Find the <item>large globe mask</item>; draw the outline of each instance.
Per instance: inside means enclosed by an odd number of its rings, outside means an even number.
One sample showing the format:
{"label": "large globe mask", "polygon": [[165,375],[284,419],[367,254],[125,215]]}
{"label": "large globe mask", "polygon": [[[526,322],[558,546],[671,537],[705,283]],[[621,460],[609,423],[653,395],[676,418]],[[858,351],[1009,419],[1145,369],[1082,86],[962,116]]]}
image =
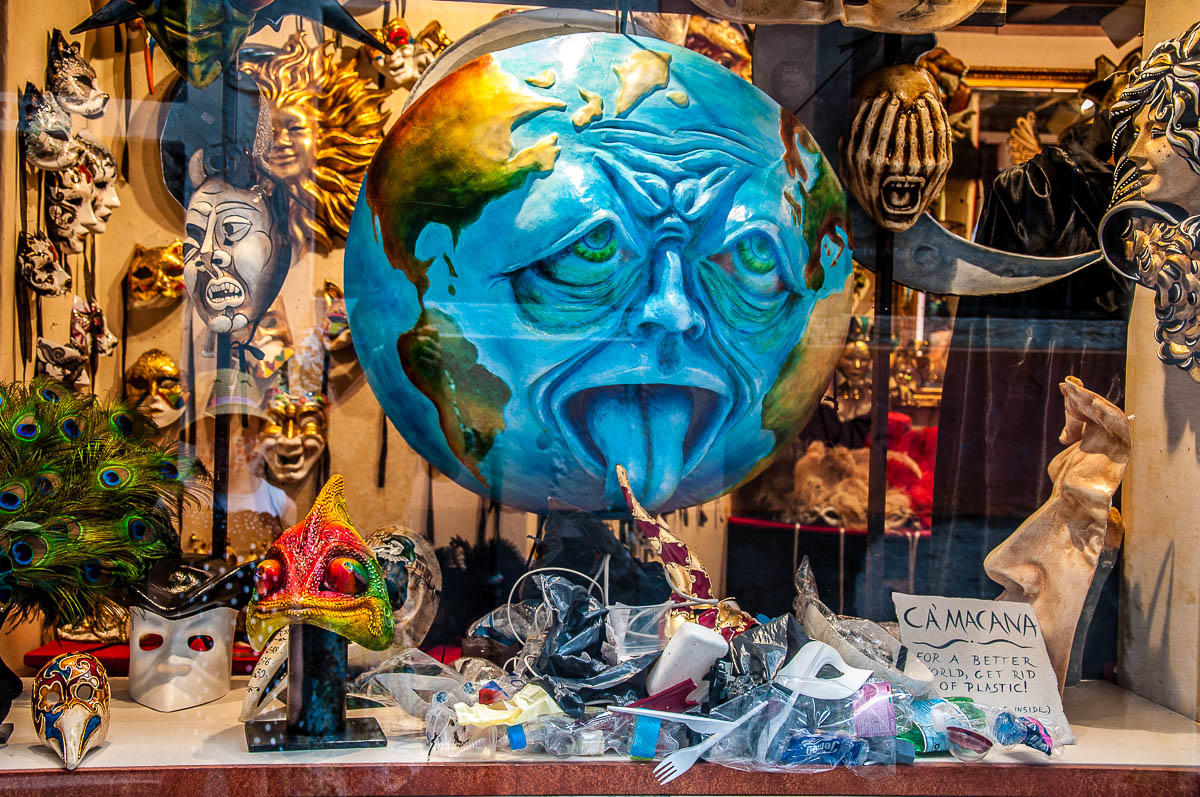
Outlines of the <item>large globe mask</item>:
{"label": "large globe mask", "polygon": [[851,247],[844,192],[816,144],[795,118],[750,84],[705,57],[659,40],[588,32],[515,46],[471,61],[429,89],[398,120],[372,161],[352,222],[345,259],[346,301],[357,350],[369,382],[389,417],[414,448],[450,477],[478,493],[530,511],[545,511],[548,495],[596,512],[625,506],[613,469],[622,463],[647,510],[665,511],[714,498],[760,470],[809,418],[840,354],[850,314]]}

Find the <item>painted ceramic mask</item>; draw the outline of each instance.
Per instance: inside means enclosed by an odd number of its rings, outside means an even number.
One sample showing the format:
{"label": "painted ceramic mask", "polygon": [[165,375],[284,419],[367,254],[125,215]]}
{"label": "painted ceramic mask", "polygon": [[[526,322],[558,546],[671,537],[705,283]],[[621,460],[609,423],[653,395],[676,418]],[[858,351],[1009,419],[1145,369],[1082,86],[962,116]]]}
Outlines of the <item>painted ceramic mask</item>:
{"label": "painted ceramic mask", "polygon": [[78,159],[79,153],[72,140],[70,115],[57,104],[49,93],[44,93],[31,83],[27,82],[24,90],[19,94],[19,130],[22,135],[23,152],[27,162],[33,167],[49,171],[58,171],[74,164]]}
{"label": "painted ceramic mask", "polygon": [[88,301],[77,295],[73,299],[70,336],[72,346],[85,354],[104,356],[111,355],[115,350],[119,340],[108,328],[104,312],[95,301]]}
{"label": "painted ceramic mask", "polygon": [[806,24],[823,24],[838,20],[847,26],[882,32],[915,34],[943,30],[957,25],[969,16],[982,4],[983,0],[774,0],[764,3],[745,0],[700,0],[695,4],[712,16],[745,23]]}
{"label": "painted ceramic mask", "polygon": [[[392,17],[384,28],[371,31],[377,38],[386,42],[393,48],[391,53],[374,52],[370,54],[371,65],[384,80],[388,88],[410,90],[425,70],[432,64],[436,57],[436,52],[427,47],[424,42],[414,39],[408,26],[401,17]],[[435,21],[430,24],[441,30],[440,25]]]}
{"label": "painted ceramic mask", "polygon": [[304,480],[325,450],[327,414],[325,397],[320,394],[311,392],[292,394],[273,388],[266,397],[267,420],[262,424],[260,449],[268,473],[272,481],[279,485],[293,484]]}
{"label": "painted ceramic mask", "polygon": [[356,531],[346,511],[342,476],[334,475],[327,481],[306,519],[281,534],[258,565],[253,600],[247,608],[246,629],[253,646],[261,650],[277,630],[293,623],[309,624],[331,631],[372,650],[384,649],[391,644],[393,636],[393,617],[387,589],[378,562]]}
{"label": "painted ceramic mask", "polygon": [[849,190],[876,223],[888,230],[903,231],[911,227],[941,193],[952,162],[952,142],[947,112],[939,99],[938,88],[927,71],[914,65],[897,65],[880,69],[868,76],[855,92],[855,114],[848,133],[843,142],[843,170]]}
{"label": "painted ceramic mask", "polygon": [[114,210],[121,205],[117,190],[118,167],[116,160],[111,151],[88,131],[84,130],[76,134],[76,140],[81,152],[82,161],[88,168],[92,175],[94,192],[92,197],[94,221],[88,229],[93,233],[100,234],[106,231],[107,223]]}
{"label": "painted ceramic mask", "polygon": [[1157,44],[1148,57],[1131,72],[1127,84],[1110,110],[1114,126],[1114,151],[1118,157],[1114,177],[1114,204],[1140,198],[1151,202],[1176,206],[1183,211],[1182,216],[1200,214],[1200,104],[1200,23],[1196,23],[1180,37]]}
{"label": "painted ceramic mask", "polygon": [[158,563],[137,587],[131,612],[129,691],[131,699],[158,711],[174,711],[217,700],[229,692],[235,627],[239,609],[249,603],[253,581],[254,564],[231,568],[223,559],[188,555]]}
{"label": "painted ceramic mask", "polygon": [[[188,199],[183,250],[184,278],[194,306],[210,330],[217,333],[240,332],[260,318],[277,296],[290,265],[281,191],[277,200],[266,182],[249,182],[243,187],[231,183],[218,174],[203,180],[193,176],[193,183],[199,186]],[[193,166],[203,159],[203,153],[198,153],[193,159]]]}
{"label": "painted ceramic mask", "polygon": [[62,170],[49,173],[46,182],[46,218],[50,235],[64,253],[81,253],[84,249],[84,239],[99,222],[95,214],[94,206],[95,188],[92,174],[85,164],[80,163]]}
{"label": "painted ceramic mask", "polygon": [[61,296],[70,290],[72,282],[70,273],[62,266],[59,254],[48,237],[41,233],[30,234],[21,231],[18,235],[17,263],[19,274],[26,285],[37,294],[44,296]]}
{"label": "painted ceramic mask", "polygon": [[388,115],[381,107],[389,92],[377,89],[356,71],[353,60],[338,60],[334,46],[311,45],[304,35],[293,34],[279,54],[260,62],[246,64],[241,68],[255,79],[271,111],[273,139],[262,163],[265,172],[287,186],[293,198],[289,211],[293,240],[301,241],[310,237],[323,249],[330,249],[334,238],[345,238],[362,177],[381,139]]}
{"label": "painted ceramic mask", "polygon": [[79,390],[91,384],[86,370],[88,356],[70,344],[59,344],[40,336],[37,342],[35,365],[36,373],[48,376],[74,390]]}
{"label": "painted ceramic mask", "polygon": [[163,350],[155,348],[145,352],[136,360],[125,376],[125,392],[128,400],[151,417],[159,429],[165,429],[177,421],[185,410],[187,396],[178,364]]}
{"label": "painted ceramic mask", "polygon": [[135,243],[131,261],[126,276],[128,294],[135,304],[146,305],[172,302],[184,294],[186,287],[184,279],[183,241],[177,240],[165,246],[145,247]]}
{"label": "painted ceramic mask", "polygon": [[544,512],[548,494],[587,510],[620,510],[626,504],[612,474],[614,463],[628,463],[631,483],[652,512],[688,506],[721,494],[765,465],[806,421],[830,378],[848,322],[851,252],[844,194],[828,163],[802,125],[759,90],[702,55],[656,40],[594,32],[540,40],[477,58],[423,93],[394,125],[371,164],[352,225],[345,261],[347,305],[359,359],[389,418],[417,451],[462,485],[515,507]]}
{"label": "painted ceramic mask", "polygon": [[140,18],[170,62],[191,85],[202,88],[212,83],[234,59],[249,34],[268,25],[277,30],[283,17],[294,14],[310,18],[365,45],[382,49],[383,45],[373,39],[336,0],[208,0],[159,0],[143,3],[126,0],[111,1],[71,30],[73,34],[97,28],[120,24]]}
{"label": "painted ceramic mask", "polygon": [[261,379],[271,379],[295,354],[293,338],[287,318],[285,304],[278,298],[270,309],[266,312],[260,320],[251,343],[252,347],[262,353],[262,357],[253,368],[254,375]]}
{"label": "painted ceramic mask", "polygon": [[51,40],[47,70],[47,89],[65,111],[88,118],[96,118],[104,114],[110,96],[98,89],[96,72],[81,55],[80,43],[67,41],[60,30],[54,29]]}
{"label": "painted ceramic mask", "polygon": [[325,347],[330,351],[338,351],[352,346],[353,342],[347,314],[344,293],[341,287],[337,283],[327,280],[323,284],[322,293],[325,309],[325,313],[322,325],[323,338]]}
{"label": "painted ceramic mask", "polygon": [[43,666],[34,679],[31,704],[34,727],[39,739],[62,758],[67,769],[74,770],[88,751],[99,746],[106,738],[109,721],[110,688],[106,670],[97,658],[87,653],[67,653],[58,656]]}

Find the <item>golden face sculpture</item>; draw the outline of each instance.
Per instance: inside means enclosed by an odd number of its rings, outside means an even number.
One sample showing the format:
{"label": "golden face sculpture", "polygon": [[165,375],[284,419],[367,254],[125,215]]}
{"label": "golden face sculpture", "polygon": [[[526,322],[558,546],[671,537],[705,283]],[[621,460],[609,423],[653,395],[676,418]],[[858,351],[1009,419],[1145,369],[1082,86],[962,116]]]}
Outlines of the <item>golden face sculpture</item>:
{"label": "golden face sculpture", "polygon": [[182,296],[186,289],[183,273],[183,240],[177,240],[165,246],[145,247],[135,243],[131,260],[126,275],[128,294],[133,303],[140,305],[154,305],[174,302]]}
{"label": "golden face sculpture", "polygon": [[345,238],[364,172],[381,140],[388,115],[380,106],[390,92],[377,89],[356,71],[353,60],[336,60],[333,41],[314,47],[299,33],[292,35],[278,54],[258,62],[244,64],[242,69],[253,77],[271,107],[273,131],[272,143],[261,164],[266,172],[286,185],[292,198],[289,214],[292,238],[299,241],[311,236],[315,244],[328,251],[335,237]]}
{"label": "golden face sculpture", "polygon": [[150,415],[160,429],[164,429],[177,421],[182,415],[186,405],[187,393],[181,378],[180,368],[173,358],[163,350],[155,348],[147,351],[140,356],[125,375],[125,392],[131,402]]}
{"label": "golden face sculpture", "polygon": [[264,462],[270,479],[277,484],[292,484],[303,481],[325,449],[326,441],[327,410],[325,397],[319,393],[309,392],[293,394],[277,389],[268,392],[266,410],[268,417],[262,428],[260,444]]}

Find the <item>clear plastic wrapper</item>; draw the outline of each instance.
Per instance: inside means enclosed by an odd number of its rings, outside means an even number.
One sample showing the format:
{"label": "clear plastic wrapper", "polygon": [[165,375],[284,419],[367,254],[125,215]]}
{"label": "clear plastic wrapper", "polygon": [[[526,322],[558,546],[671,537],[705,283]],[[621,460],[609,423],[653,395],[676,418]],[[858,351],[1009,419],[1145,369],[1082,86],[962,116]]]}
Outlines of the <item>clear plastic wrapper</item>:
{"label": "clear plastic wrapper", "polygon": [[487,638],[507,647],[523,643],[531,634],[534,622],[534,615],[539,605],[538,601],[529,600],[517,603],[503,604],[477,620],[468,628],[466,636]]}
{"label": "clear plastic wrapper", "polygon": [[654,757],[664,757],[689,744],[688,731],[681,725],[670,721],[650,722],[630,715],[605,712],[585,719],[575,719],[568,717],[544,717],[532,722],[510,727],[500,741],[501,748],[506,747],[515,752],[543,752],[560,757],[613,754],[630,755],[634,746],[635,728],[642,727],[643,733],[657,731],[652,748],[639,752],[647,752],[652,749]]}
{"label": "clear plastic wrapper", "polygon": [[1067,735],[1065,730],[1046,720],[1021,716],[1001,708],[982,705],[964,700],[959,700],[954,703],[959,711],[947,722],[947,749],[958,761],[971,762],[982,760],[993,750],[1011,751],[1029,750],[1051,757],[1061,755],[1063,738]]}

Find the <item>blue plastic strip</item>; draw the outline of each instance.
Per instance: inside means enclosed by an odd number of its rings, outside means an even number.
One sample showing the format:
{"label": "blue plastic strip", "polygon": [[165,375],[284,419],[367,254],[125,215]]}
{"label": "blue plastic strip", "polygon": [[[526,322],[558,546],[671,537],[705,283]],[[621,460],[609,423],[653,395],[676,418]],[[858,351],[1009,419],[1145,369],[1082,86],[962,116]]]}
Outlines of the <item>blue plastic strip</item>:
{"label": "blue plastic strip", "polygon": [[661,724],[661,719],[654,717],[638,716],[635,722],[631,746],[629,755],[631,759],[654,760]]}

